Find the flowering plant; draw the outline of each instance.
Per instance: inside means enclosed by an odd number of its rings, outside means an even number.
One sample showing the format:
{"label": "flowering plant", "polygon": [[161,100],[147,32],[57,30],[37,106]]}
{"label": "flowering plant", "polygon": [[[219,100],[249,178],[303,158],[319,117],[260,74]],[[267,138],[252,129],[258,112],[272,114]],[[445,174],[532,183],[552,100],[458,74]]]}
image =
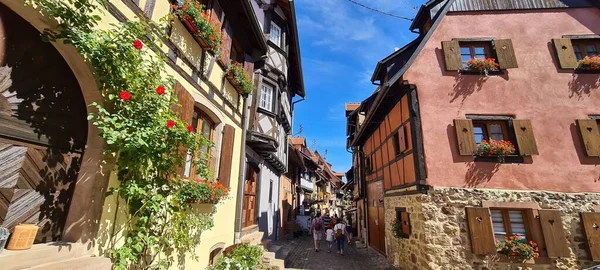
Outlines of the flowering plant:
{"label": "flowering plant", "polygon": [[[194,153],[212,145],[201,133],[190,132],[189,124],[180,119],[174,108],[180,107],[177,97],[173,90],[174,79],[167,75],[165,58],[156,56],[154,52],[169,37],[165,35],[168,25],[148,20],[119,22],[109,29],[97,28],[103,17],[96,15],[106,12],[104,5],[106,1],[86,0],[31,0],[25,2],[37,8],[43,17],[55,20],[57,24],[43,31],[43,38],[53,42],[60,42],[77,50],[93,70],[97,85],[103,98],[102,102],[89,104],[93,109],[88,118],[99,131],[106,144],[104,154],[114,159],[118,182],[105,193],[111,200],[124,203],[123,208],[125,217],[113,220],[112,228],[100,232],[110,244],[102,253],[112,259],[113,269],[168,269],[177,263],[175,253],[182,257],[195,256],[194,248],[200,244],[202,232],[214,227],[212,213],[206,213],[185,202],[190,198],[215,202],[226,194],[224,189],[215,185],[212,192],[209,184],[182,181],[181,169],[187,161],[184,148]],[[197,175],[205,179],[209,177],[210,171],[206,159],[200,156],[193,158]],[[209,190],[205,192],[190,193],[194,186],[198,190]]]}
{"label": "flowering plant", "polygon": [[586,56],[586,57],[578,62],[578,66],[577,69],[591,71],[600,71],[600,56],[596,56],[590,57]]}
{"label": "flowering plant", "polygon": [[244,69],[243,65],[240,63],[233,63],[228,66],[227,71],[227,76],[231,78],[234,84],[238,87],[241,94],[245,96],[252,92],[253,88],[253,85],[251,77]]}
{"label": "flowering plant", "polygon": [[177,15],[186,23],[187,28],[191,31],[193,36],[206,42],[207,47],[214,51],[218,51],[220,47],[223,37],[221,30],[221,24],[216,17],[211,17],[210,11],[204,10],[204,6],[195,0],[185,0],[181,7],[174,5],[172,7]]}
{"label": "flowering plant", "polygon": [[488,75],[489,71],[495,71],[499,70],[499,66],[494,58],[488,58],[484,59],[480,58],[471,58],[467,63],[468,70],[473,71],[477,71],[481,73],[482,74]]}
{"label": "flowering plant", "polygon": [[506,236],[505,237],[504,241],[497,241],[497,245],[496,245],[498,253],[502,254],[510,258],[515,258],[523,262],[531,259],[535,259],[539,258],[539,249],[536,242],[530,240],[527,244],[520,236],[516,235]]}
{"label": "flowering plant", "polygon": [[209,266],[206,270],[244,270],[265,269],[269,269],[262,263],[263,248],[259,246],[246,244],[240,244],[236,246],[230,251],[226,253],[215,262],[214,265]]}
{"label": "flowering plant", "polygon": [[228,196],[230,189],[224,186],[219,182],[215,181],[210,181],[197,179],[196,181],[180,181],[181,186],[182,184],[181,193],[176,197],[182,200],[182,203],[206,203],[215,204]]}
{"label": "flowering plant", "polygon": [[485,141],[487,140],[482,140],[477,149],[477,155],[482,156],[493,156],[497,157],[500,162],[504,162],[504,158],[508,155],[515,154],[515,148],[510,141],[498,140],[493,140]]}

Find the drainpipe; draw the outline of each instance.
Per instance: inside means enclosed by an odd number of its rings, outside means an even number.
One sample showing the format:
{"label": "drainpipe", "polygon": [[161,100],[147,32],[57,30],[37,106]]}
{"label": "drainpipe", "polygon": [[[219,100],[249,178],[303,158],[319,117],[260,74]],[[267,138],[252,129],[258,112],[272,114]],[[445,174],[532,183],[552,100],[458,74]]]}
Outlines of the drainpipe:
{"label": "drainpipe", "polygon": [[247,101],[253,96],[249,95],[248,97],[244,98],[243,102],[242,123],[242,142],[240,164],[239,168],[240,174],[239,172],[240,177],[238,182],[237,199],[236,203],[237,207],[236,208],[234,242],[236,244],[241,242],[243,204],[244,186],[246,175],[246,135],[248,127],[249,116],[249,112],[250,108],[246,104],[252,104]]}

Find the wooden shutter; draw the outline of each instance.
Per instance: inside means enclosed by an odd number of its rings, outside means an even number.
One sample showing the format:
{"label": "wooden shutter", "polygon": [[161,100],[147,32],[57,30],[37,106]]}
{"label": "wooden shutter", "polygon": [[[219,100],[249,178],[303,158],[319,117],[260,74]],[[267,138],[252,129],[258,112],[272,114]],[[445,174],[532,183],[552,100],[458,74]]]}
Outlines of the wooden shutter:
{"label": "wooden shutter", "polygon": [[456,132],[459,151],[460,155],[472,155],[476,152],[477,148],[475,141],[472,121],[468,119],[454,119],[454,123]]}
{"label": "wooden shutter", "polygon": [[455,40],[450,41],[442,41],[442,49],[444,53],[445,60],[446,70],[451,71],[457,71],[462,69],[462,63],[461,59],[459,42]]}
{"label": "wooden shutter", "polygon": [[490,213],[489,208],[467,207],[466,210],[467,219],[471,242],[472,252],[479,255],[495,254],[497,252]]}
{"label": "wooden shutter", "polygon": [[410,234],[410,224],[409,213],[405,212],[402,212],[400,213],[401,217],[401,229],[404,235],[408,238]]}
{"label": "wooden shutter", "polygon": [[177,95],[178,101],[181,106],[176,106],[173,110],[177,113],[178,117],[188,125],[192,124],[195,102],[193,96],[177,81],[174,86],[175,94]]}
{"label": "wooden shutter", "polygon": [[595,213],[589,212],[581,213],[581,220],[584,228],[585,236],[586,237],[590,254],[593,261],[600,261],[600,213],[594,212]]}
{"label": "wooden shutter", "polygon": [[558,210],[538,210],[540,222],[544,236],[546,247],[548,253],[548,257],[553,258],[566,257],[570,257],[570,252],[564,230],[561,216],[561,212]]}
{"label": "wooden shutter", "polygon": [[533,131],[532,125],[530,120],[512,120],[514,129],[520,154],[523,155],[539,155]]}
{"label": "wooden shutter", "polygon": [[500,69],[518,68],[517,60],[514,51],[513,45],[511,39],[504,39],[500,40],[494,40],[495,49],[498,62]]}
{"label": "wooden shutter", "polygon": [[235,134],[235,129],[230,125],[225,125],[223,132],[223,138],[221,148],[219,168],[219,174],[218,181],[226,187],[230,187],[230,181],[232,166]]}
{"label": "wooden shutter", "polygon": [[587,156],[600,156],[600,132],[596,120],[592,119],[579,119],[576,120],[581,136],[585,149]]}
{"label": "wooden shutter", "polygon": [[555,48],[557,57],[559,62],[560,68],[566,69],[575,68],[578,66],[577,59],[576,59],[572,44],[570,39],[553,39],[553,43]]}

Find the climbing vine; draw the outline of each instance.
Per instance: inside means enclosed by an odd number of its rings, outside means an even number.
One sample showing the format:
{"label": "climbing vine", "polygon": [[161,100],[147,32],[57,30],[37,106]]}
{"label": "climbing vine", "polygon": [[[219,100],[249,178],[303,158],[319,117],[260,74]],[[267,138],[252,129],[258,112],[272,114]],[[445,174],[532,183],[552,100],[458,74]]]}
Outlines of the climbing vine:
{"label": "climbing vine", "polygon": [[[168,38],[166,28],[172,18],[164,19],[157,23],[145,20],[125,22],[111,25],[110,29],[100,30],[101,12],[106,11],[106,0],[28,0],[28,4],[36,8],[46,17],[55,21],[54,27],[44,30],[43,38],[49,41],[70,44],[77,49],[92,68],[105,101],[101,104],[94,103],[90,105],[97,110],[87,117],[101,132],[101,136],[106,142],[106,155],[115,157],[119,185],[109,190],[107,195],[115,195],[126,202],[128,211],[122,239],[113,239],[108,255],[112,257],[115,269],[166,269],[175,263],[175,258],[179,258],[179,264],[186,256],[194,258],[194,248],[200,243],[200,234],[213,226],[212,214],[201,211],[194,203],[215,203],[227,196],[228,189],[207,180],[210,176],[206,155],[198,154],[200,149],[211,143],[190,126],[179,119],[176,112],[178,105],[173,89],[173,79],[165,75],[166,59],[158,54],[161,39]],[[191,155],[198,180],[185,180],[181,175],[186,159]]]}

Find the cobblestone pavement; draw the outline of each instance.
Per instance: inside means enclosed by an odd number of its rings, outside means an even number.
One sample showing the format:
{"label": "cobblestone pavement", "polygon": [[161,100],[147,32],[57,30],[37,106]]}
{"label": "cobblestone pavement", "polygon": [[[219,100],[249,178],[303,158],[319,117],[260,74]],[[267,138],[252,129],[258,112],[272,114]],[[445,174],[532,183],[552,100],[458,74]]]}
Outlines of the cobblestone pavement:
{"label": "cobblestone pavement", "polygon": [[357,249],[354,244],[351,246],[346,245],[343,256],[336,254],[337,250],[335,244],[332,248],[331,254],[327,252],[327,246],[325,241],[322,242],[321,247],[323,250],[315,253],[311,236],[302,236],[301,238],[283,241],[280,244],[286,245],[290,252],[285,259],[286,265],[286,269],[309,269],[313,270],[326,269],[355,270],[353,269],[370,270],[380,270],[397,269],[387,262],[385,257],[372,249],[368,248],[361,248]]}

